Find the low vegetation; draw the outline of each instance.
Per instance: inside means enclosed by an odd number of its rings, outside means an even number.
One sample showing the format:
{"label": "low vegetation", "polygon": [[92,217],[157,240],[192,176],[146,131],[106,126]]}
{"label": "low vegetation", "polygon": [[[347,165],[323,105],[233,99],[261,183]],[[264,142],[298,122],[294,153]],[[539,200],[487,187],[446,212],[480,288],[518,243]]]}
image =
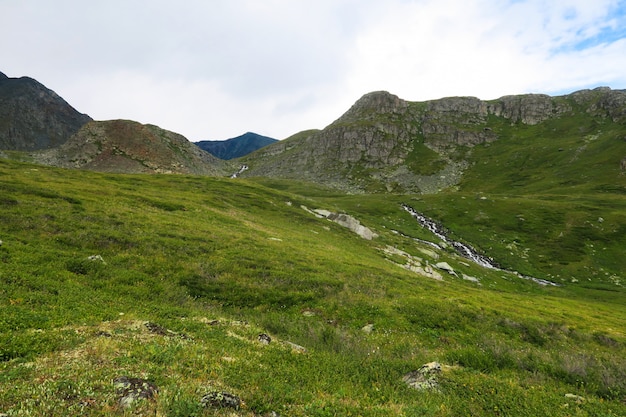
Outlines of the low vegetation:
{"label": "low vegetation", "polygon": [[[0,412],[9,416],[108,415],[215,416],[351,416],[477,416],[626,416],[626,310],[622,271],[626,270],[621,250],[626,244],[624,195],[603,191],[565,196],[548,191],[513,195],[502,189],[479,190],[469,182],[458,191],[427,196],[348,196],[308,184],[274,180],[237,180],[177,175],[124,175],[65,170],[0,159]],[[404,202],[442,222],[456,238],[469,242],[499,262],[504,270],[483,269],[456,255],[451,249],[436,249],[413,238],[435,241],[399,205]],[[157,395],[122,408],[114,380],[122,376],[145,379],[158,388]],[[300,206],[346,212],[380,235],[371,242],[330,221],[316,217]],[[443,281],[427,278],[401,267],[405,257],[382,250],[389,246],[421,259],[424,264],[449,263],[457,275],[442,272]],[[434,360],[442,365],[437,389],[422,391],[406,386],[403,376]],[[239,410],[208,407],[201,400],[208,392],[227,392],[242,399]],[[513,272],[558,282],[559,287],[539,285]],[[271,337],[269,345],[259,342],[260,333]]]}

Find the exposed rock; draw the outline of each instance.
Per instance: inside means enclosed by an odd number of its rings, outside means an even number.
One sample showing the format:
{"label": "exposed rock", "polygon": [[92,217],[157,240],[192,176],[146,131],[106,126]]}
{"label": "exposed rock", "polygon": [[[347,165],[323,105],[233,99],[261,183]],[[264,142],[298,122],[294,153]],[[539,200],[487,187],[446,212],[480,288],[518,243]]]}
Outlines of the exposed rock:
{"label": "exposed rock", "polygon": [[529,125],[535,125],[546,120],[559,116],[572,109],[564,102],[556,101],[550,96],[538,94],[530,94],[528,95],[505,96],[497,100],[489,105],[489,113],[509,119],[513,123],[521,123]]}
{"label": "exposed rock", "polygon": [[236,410],[240,409],[241,403],[241,399],[237,396],[233,394],[223,391],[211,391],[203,396],[201,400],[201,404],[205,407],[218,408],[232,408]]}
{"label": "exposed rock", "polygon": [[361,331],[367,334],[369,334],[373,332],[374,330],[374,324],[369,323],[361,328]]}
{"label": "exposed rock", "polygon": [[30,77],[10,78],[3,74],[0,78],[0,149],[26,151],[52,148],[64,143],[86,123],[92,119],[88,116],[80,113],[54,92]]}
{"label": "exposed rock", "polygon": [[284,341],[283,343],[290,347],[293,350],[298,353],[306,353],[307,351],[308,350],[304,347],[289,341]]}
{"label": "exposed rock", "polygon": [[367,240],[371,240],[378,236],[378,235],[368,228],[360,224],[360,222],[355,218],[346,214],[340,214],[331,212],[327,210],[317,209],[312,211],[316,212],[315,213],[328,219],[340,225],[349,229],[363,238]]}
{"label": "exposed rock", "polygon": [[158,335],[172,337],[179,337],[183,339],[191,339],[190,337],[184,334],[175,332],[168,329],[158,324],[150,322],[145,322],[144,325],[150,332]]}
{"label": "exposed rock", "polygon": [[476,283],[480,283],[479,279],[475,277],[463,274],[462,275],[462,279],[465,280]]}
{"label": "exposed rock", "polygon": [[125,376],[114,378],[113,382],[116,393],[119,397],[119,403],[121,407],[126,408],[132,405],[136,401],[142,399],[154,399],[158,392],[158,388],[151,382],[147,380],[139,378],[132,378]]}
{"label": "exposed rock", "polygon": [[89,260],[95,262],[99,262],[106,265],[106,263],[101,255],[91,255],[86,258]]}
{"label": "exposed rock", "polygon": [[442,367],[440,363],[436,362],[431,362],[421,366],[419,369],[408,373],[403,376],[403,381],[410,387],[419,390],[437,390],[439,385],[436,377],[441,373]]}
{"label": "exposed rock", "polygon": [[585,398],[576,394],[568,393],[564,395],[566,398],[574,400],[578,403],[581,403],[585,401]]}
{"label": "exposed rock", "polygon": [[422,259],[411,255],[406,252],[391,246],[388,246],[382,250],[386,253],[401,256],[405,258],[406,262],[403,264],[395,263],[400,266],[410,271],[426,277],[438,280],[444,280],[441,274],[433,269],[428,263],[422,266]]}
{"label": "exposed rock", "polygon": [[259,333],[258,340],[261,344],[268,345],[271,343],[271,337],[268,335],[264,333],[260,334]]}
{"label": "exposed rock", "polygon": [[218,159],[194,145],[181,135],[152,125],[146,125],[126,120],[113,120],[109,121],[93,121],[86,124],[60,147],[32,154],[35,161],[44,164],[69,168],[78,168],[104,172],[127,173],[176,173],[226,176],[233,169],[224,161]]}
{"label": "exposed rock", "polygon": [[375,92],[366,94],[338,119],[322,130],[305,131],[255,152],[244,159],[250,169],[244,175],[306,180],[351,193],[391,192],[408,193],[433,193],[459,184],[468,165],[467,156],[476,145],[487,145],[500,139],[503,125],[535,125],[551,119],[575,116],[581,112],[587,112],[595,117],[610,118],[615,122],[626,121],[626,92],[621,90],[598,89],[559,97],[536,94],[509,96],[487,101],[472,97],[451,97],[423,102],[407,102],[388,92]]}
{"label": "exposed rock", "polygon": [[454,269],[446,262],[440,262],[435,264],[435,267],[439,269],[447,272],[452,275],[457,275]]}

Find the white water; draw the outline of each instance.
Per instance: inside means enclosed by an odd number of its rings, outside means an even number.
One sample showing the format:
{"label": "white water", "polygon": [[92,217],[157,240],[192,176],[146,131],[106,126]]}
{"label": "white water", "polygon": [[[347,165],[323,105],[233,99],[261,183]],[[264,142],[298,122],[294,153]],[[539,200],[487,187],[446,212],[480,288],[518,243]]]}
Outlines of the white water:
{"label": "white water", "polygon": [[[440,239],[453,247],[462,256],[483,267],[497,270],[501,270],[492,259],[477,253],[471,246],[449,239],[446,230],[434,221],[425,216],[406,204],[402,204],[402,208],[409,213],[417,220],[420,225],[430,231]],[[531,280],[541,285],[559,286],[560,285],[547,280],[526,276],[515,272],[515,274],[521,278]],[[428,242],[436,246],[438,245]]]}

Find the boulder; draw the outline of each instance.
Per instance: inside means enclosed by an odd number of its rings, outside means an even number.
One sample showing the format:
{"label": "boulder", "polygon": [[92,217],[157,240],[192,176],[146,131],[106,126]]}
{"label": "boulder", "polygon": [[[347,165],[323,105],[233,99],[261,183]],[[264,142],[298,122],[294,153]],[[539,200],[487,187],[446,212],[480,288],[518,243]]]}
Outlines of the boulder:
{"label": "boulder", "polygon": [[240,409],[241,403],[241,399],[237,396],[233,394],[227,392],[221,391],[211,391],[203,396],[201,400],[201,404],[205,407],[218,408],[232,408],[236,410]]}
{"label": "boulder", "polygon": [[258,340],[261,344],[268,345],[271,343],[271,337],[268,335],[264,333],[260,334],[259,333]]}
{"label": "boulder", "polygon": [[126,408],[131,406],[136,401],[142,399],[153,399],[158,392],[158,388],[151,382],[147,380],[139,378],[133,378],[125,376],[114,378],[113,382],[116,392],[119,397],[119,403],[121,407]]}
{"label": "boulder", "polygon": [[438,262],[440,263],[436,263],[434,266],[439,269],[447,272],[452,275],[457,275],[453,268],[446,262]]}
{"label": "boulder", "polygon": [[440,363],[436,362],[431,362],[421,366],[419,369],[408,373],[403,376],[403,381],[410,387],[419,390],[437,390],[439,385],[437,379],[437,377],[441,372],[442,367]]}

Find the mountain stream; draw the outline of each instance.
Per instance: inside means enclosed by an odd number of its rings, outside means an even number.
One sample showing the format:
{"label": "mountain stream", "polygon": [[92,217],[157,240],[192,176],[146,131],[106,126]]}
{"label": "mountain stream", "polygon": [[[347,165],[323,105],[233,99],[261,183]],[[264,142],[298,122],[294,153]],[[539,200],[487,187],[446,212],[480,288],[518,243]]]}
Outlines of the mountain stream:
{"label": "mountain stream", "polygon": [[[483,267],[496,270],[505,271],[490,258],[480,254],[473,248],[466,244],[450,239],[447,231],[439,224],[433,220],[418,212],[414,209],[406,204],[402,204],[402,208],[410,214],[424,228],[430,231],[442,241],[451,246],[462,256]],[[517,272],[512,272],[521,278],[531,280],[541,285],[560,286],[559,284],[546,280],[523,275]],[[432,242],[424,241],[424,243],[441,248],[440,246]]]}

